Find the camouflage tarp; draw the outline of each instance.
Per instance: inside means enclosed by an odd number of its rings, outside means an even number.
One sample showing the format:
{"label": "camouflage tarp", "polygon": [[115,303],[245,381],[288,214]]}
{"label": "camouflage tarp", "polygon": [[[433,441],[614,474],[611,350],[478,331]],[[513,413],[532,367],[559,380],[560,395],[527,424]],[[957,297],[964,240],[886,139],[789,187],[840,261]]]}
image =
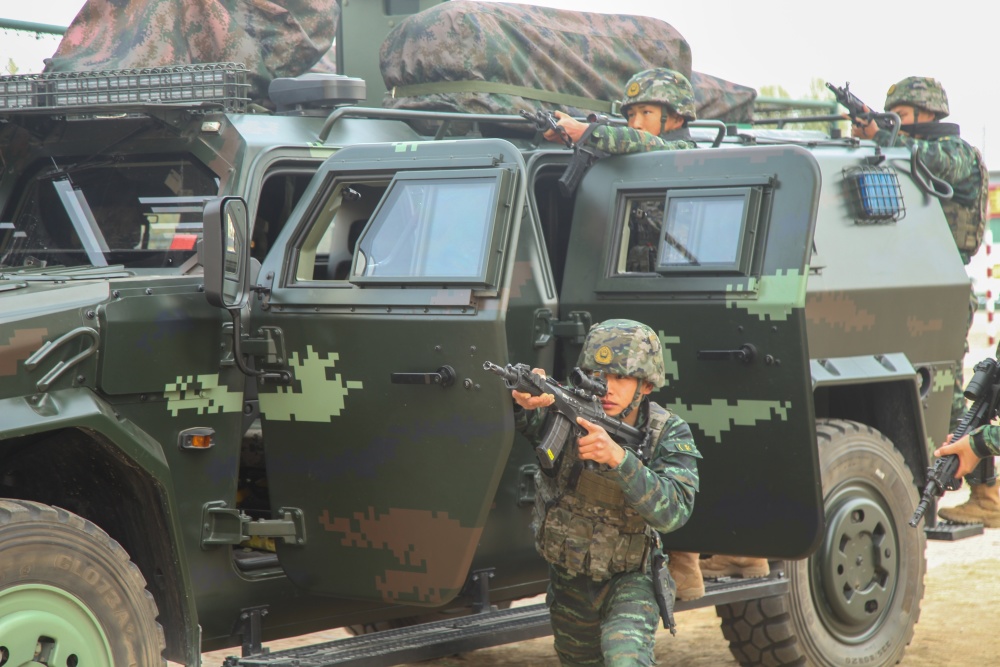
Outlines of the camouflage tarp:
{"label": "camouflage tarp", "polygon": [[[514,114],[521,110],[560,109],[581,117],[590,112],[608,113],[612,102],[621,99],[625,82],[636,72],[652,67],[668,67],[692,77],[690,47],[681,34],[666,22],[646,17],[589,13],[513,4],[468,2],[455,0],[406,18],[388,36],[381,47],[380,64],[388,93],[383,105],[392,108]],[[696,73],[692,81],[699,102],[698,117],[749,121],[755,90]]]}
{"label": "camouflage tarp", "polygon": [[751,123],[753,116],[754,103],[757,95],[756,89],[727,81],[714,76],[693,71],[691,81],[695,94],[698,118],[720,120],[732,123]]}
{"label": "camouflage tarp", "polygon": [[251,97],[259,101],[265,98],[268,84],[273,78],[296,76],[309,70],[329,52],[335,33],[340,9],[337,0],[88,0],[68,28],[54,56],[47,61],[46,72],[106,69],[127,69],[192,63],[233,62],[245,64],[250,73]]}

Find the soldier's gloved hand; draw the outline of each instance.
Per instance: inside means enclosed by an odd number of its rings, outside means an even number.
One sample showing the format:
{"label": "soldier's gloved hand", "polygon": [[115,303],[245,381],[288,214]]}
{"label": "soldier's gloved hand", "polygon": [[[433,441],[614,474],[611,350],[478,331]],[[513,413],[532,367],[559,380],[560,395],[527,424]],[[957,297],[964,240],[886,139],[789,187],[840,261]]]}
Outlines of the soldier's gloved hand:
{"label": "soldier's gloved hand", "polygon": [[587,434],[578,439],[579,457],[584,460],[592,460],[600,464],[605,464],[612,468],[616,468],[621,463],[625,456],[625,449],[613,441],[603,427],[580,417],[576,422],[586,430]]}
{"label": "soldier's gloved hand", "polygon": [[[543,394],[539,396],[534,396],[526,392],[520,392],[512,389],[512,395],[513,399],[517,405],[526,410],[533,410],[551,405],[555,399],[554,395],[550,394]],[[544,378],[546,374],[544,370],[539,368],[533,368],[532,373],[539,375]]]}
{"label": "soldier's gloved hand", "polygon": [[[583,123],[560,111],[555,111],[554,114],[558,119],[558,124],[566,133],[574,143],[578,142],[583,133],[588,127],[588,123]],[[562,138],[553,130],[548,130],[542,135],[546,140],[554,142],[562,143]]]}

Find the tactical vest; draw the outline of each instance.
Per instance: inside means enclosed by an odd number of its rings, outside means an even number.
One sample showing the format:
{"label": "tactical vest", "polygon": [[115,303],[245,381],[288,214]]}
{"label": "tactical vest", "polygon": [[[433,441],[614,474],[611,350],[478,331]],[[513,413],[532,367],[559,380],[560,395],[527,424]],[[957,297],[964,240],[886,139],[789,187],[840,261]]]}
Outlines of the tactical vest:
{"label": "tactical vest", "polygon": [[[586,470],[578,456],[575,435],[566,446],[556,474],[550,477],[540,471],[535,473],[536,493],[532,528],[535,534],[536,551],[549,563],[560,566],[574,575],[586,575],[597,581],[606,580],[619,573],[646,570],[652,542],[652,529],[644,519],[625,502],[624,494],[612,470]],[[655,450],[670,413],[655,403],[648,402],[648,431]],[[548,418],[565,418],[561,415],[553,414]]]}
{"label": "tactical vest", "polygon": [[980,151],[976,148],[970,145],[976,156],[980,185],[976,194],[976,198],[970,201],[959,201],[954,199],[940,202],[943,210],[964,263],[968,264],[972,256],[976,254],[982,241],[988,214],[989,175]]}

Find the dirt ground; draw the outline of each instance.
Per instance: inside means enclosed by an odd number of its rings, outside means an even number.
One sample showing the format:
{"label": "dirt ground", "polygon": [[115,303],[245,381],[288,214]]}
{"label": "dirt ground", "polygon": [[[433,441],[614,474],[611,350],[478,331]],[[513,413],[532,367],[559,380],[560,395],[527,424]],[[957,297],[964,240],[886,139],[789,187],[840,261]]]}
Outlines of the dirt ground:
{"label": "dirt ground", "polygon": [[[905,667],[974,667],[996,663],[998,628],[996,621],[1000,613],[1000,529],[987,529],[983,535],[956,542],[928,541],[926,588],[914,637],[901,663]],[[689,667],[738,667],[722,635],[714,607],[677,614],[678,634],[674,638],[662,629],[658,635],[655,651],[659,664]],[[424,667],[558,667],[549,636],[538,639],[412,665]],[[971,366],[983,358],[995,354],[994,343],[990,345],[984,313],[980,312],[970,334],[970,352],[966,359],[966,381],[971,377]],[[336,639],[345,635],[340,629],[267,644],[274,651]],[[202,655],[204,667],[217,667],[234,651],[230,649]],[[960,491],[946,495],[941,505],[956,505],[968,498],[967,486]]]}

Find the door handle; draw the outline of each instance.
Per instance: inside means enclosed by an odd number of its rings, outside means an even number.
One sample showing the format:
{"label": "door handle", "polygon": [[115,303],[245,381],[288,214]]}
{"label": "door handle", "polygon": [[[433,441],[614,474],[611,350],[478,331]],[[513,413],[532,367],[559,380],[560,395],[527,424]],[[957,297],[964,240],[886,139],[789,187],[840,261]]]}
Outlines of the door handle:
{"label": "door handle", "polygon": [[456,376],[454,369],[448,365],[444,365],[435,372],[427,373],[391,373],[391,383],[398,384],[427,385],[438,385],[444,388],[451,386],[455,382]]}
{"label": "door handle", "polygon": [[757,352],[755,346],[748,343],[735,350],[699,350],[696,357],[701,360],[717,361],[738,360],[748,364],[752,362],[755,357]]}

